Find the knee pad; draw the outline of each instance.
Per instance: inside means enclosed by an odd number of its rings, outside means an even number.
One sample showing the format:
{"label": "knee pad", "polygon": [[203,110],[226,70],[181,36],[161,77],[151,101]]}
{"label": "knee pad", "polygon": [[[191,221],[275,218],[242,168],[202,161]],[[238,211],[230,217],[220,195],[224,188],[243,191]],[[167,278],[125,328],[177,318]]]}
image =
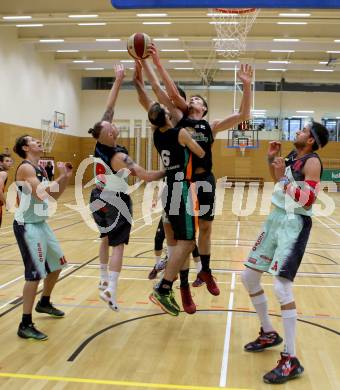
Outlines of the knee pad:
{"label": "knee pad", "polygon": [[294,299],[292,287],[293,283],[289,280],[285,278],[279,277],[275,277],[274,284],[274,290],[277,297],[281,305],[285,305],[289,303],[294,302]]}
{"label": "knee pad", "polygon": [[243,284],[247,290],[250,295],[257,293],[262,290],[262,288],[260,282],[263,273],[255,271],[247,267],[242,271],[241,275],[241,279]]}

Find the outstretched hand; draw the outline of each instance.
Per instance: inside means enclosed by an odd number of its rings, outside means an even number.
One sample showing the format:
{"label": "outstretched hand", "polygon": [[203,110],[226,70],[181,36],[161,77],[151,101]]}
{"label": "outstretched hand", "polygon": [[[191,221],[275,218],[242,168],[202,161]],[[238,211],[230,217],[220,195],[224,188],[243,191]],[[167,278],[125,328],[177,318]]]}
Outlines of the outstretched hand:
{"label": "outstretched hand", "polygon": [[152,43],[148,46],[147,51],[147,53],[152,57],[153,63],[157,66],[159,63],[160,65],[160,59],[158,50],[157,46],[153,43]]}
{"label": "outstretched hand", "polygon": [[240,81],[245,84],[247,83],[251,83],[253,78],[253,70],[251,66],[247,64],[242,64],[241,67],[237,73],[237,75]]}
{"label": "outstretched hand", "polygon": [[122,81],[124,79],[125,75],[125,70],[123,65],[121,64],[117,64],[113,66],[115,67],[114,68],[116,80],[118,80]]}

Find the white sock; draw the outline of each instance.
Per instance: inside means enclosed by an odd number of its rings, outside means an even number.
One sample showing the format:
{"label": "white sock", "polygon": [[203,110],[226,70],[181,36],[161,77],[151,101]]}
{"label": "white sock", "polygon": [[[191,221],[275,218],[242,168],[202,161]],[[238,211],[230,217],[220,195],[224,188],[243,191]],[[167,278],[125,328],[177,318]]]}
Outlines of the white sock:
{"label": "white sock", "polygon": [[267,332],[274,331],[274,329],[271,323],[268,311],[267,299],[264,293],[253,297],[250,297],[253,304],[258,315],[264,332]]}
{"label": "white sock", "polygon": [[156,261],[156,265],[160,263],[159,262],[161,261],[161,256],[155,256]]}
{"label": "white sock", "polygon": [[197,263],[196,261],[195,264],[197,273],[199,273],[201,271],[202,267],[202,266],[200,259]]}
{"label": "white sock", "polygon": [[295,335],[296,331],[297,315],[297,311],[296,309],[293,309],[289,310],[283,310],[281,311],[285,335],[284,338],[285,343],[284,352],[290,355],[295,356]]}
{"label": "white sock", "polygon": [[109,271],[108,274],[109,278],[109,282],[108,289],[111,293],[112,296],[115,296],[118,283],[118,279],[120,274],[119,272],[111,271]]}
{"label": "white sock", "polygon": [[175,247],[176,246],[169,246],[168,244],[167,248],[168,252],[168,258],[170,259],[172,254]]}
{"label": "white sock", "polygon": [[108,271],[107,264],[100,263],[100,279],[103,281],[108,281]]}

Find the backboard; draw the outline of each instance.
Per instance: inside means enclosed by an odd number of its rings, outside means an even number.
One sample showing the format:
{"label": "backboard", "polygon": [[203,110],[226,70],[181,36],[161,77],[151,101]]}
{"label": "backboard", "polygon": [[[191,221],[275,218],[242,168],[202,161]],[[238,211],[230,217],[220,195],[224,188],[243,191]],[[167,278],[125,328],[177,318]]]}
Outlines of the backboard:
{"label": "backboard", "polygon": [[128,9],[167,8],[291,8],[296,9],[309,8],[314,9],[325,8],[340,8],[340,0],[325,0],[321,1],[317,0],[287,0],[279,2],[268,0],[188,0],[110,0],[114,8]]}

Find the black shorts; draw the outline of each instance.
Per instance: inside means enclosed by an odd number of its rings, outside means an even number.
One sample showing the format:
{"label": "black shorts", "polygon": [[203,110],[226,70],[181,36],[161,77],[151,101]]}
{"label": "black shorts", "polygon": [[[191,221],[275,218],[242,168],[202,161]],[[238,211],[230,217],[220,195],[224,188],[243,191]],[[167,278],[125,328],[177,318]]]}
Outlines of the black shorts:
{"label": "black shorts", "polygon": [[[216,184],[215,178],[212,172],[202,172],[204,173],[194,174],[192,179],[196,184],[197,188],[196,188],[199,207],[199,211],[198,218],[209,221],[213,221],[214,217]],[[199,186],[199,182],[206,182],[205,187],[203,187],[203,183]]]}
{"label": "black shorts", "polygon": [[193,187],[190,187],[191,183],[187,181],[181,181],[183,182],[167,183],[166,187],[163,192],[162,197],[165,212],[174,232],[174,238],[177,240],[195,240],[195,235],[198,225],[197,211],[195,211],[196,203],[196,197],[193,191]]}
{"label": "black shorts", "polygon": [[109,246],[117,246],[121,244],[128,244],[131,229],[132,217],[132,202],[130,196],[124,193],[104,190],[94,188],[91,193],[90,202],[90,209],[94,219],[100,232],[100,238],[108,236]]}

